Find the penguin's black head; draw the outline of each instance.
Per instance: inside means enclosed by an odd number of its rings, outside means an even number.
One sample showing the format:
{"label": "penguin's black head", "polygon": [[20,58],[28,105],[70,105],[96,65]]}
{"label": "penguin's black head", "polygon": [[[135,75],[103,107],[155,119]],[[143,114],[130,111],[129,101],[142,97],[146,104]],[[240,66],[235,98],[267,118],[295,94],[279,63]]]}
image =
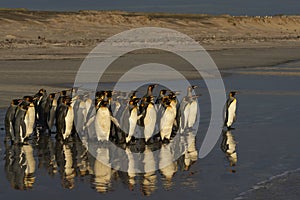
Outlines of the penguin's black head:
{"label": "penguin's black head", "polygon": [[152,84],[148,86],[148,90],[154,91],[152,90],[158,85],[156,84]]}
{"label": "penguin's black head", "polygon": [[162,99],[162,103],[165,104],[168,102],[170,102],[170,100],[169,96],[164,96]]}
{"label": "penguin's black head", "polygon": [[53,98],[54,100],[56,93],[50,93],[49,96],[52,100]]}
{"label": "penguin's black head", "polygon": [[66,96],[67,92],[66,90],[63,90],[63,92],[62,90],[60,94],[63,96]]}
{"label": "penguin's black head", "polygon": [[95,95],[96,97],[96,98],[100,99],[104,99],[104,98],[106,95],[106,91],[97,91]]}
{"label": "penguin's black head", "polygon": [[41,95],[42,96],[44,95],[42,93],[38,93],[34,95],[34,99],[37,100],[35,99],[40,99]]}
{"label": "penguin's black head", "polygon": [[13,105],[17,105],[23,100],[19,99],[13,99],[11,103]]}
{"label": "penguin's black head", "polygon": [[[136,98],[136,93],[139,91],[136,90],[134,91],[132,91],[128,96],[130,97],[130,99]],[[129,95],[130,95],[131,96],[129,96]]]}
{"label": "penguin's black head", "polygon": [[197,87],[199,86],[195,85],[190,87],[193,89],[199,88]]}
{"label": "penguin's black head", "polygon": [[69,105],[71,105],[72,102],[71,97],[67,96],[66,95],[63,99],[64,104]]}
{"label": "penguin's black head", "polygon": [[237,91],[231,91],[229,94],[230,97],[234,97],[237,93]]}
{"label": "penguin's black head", "polygon": [[29,103],[25,101],[22,101],[19,105],[21,108],[27,110],[29,105]]}
{"label": "penguin's black head", "polygon": [[160,91],[161,96],[162,95],[166,95],[166,94],[168,90],[164,89]]}
{"label": "penguin's black head", "polygon": [[113,92],[114,91],[109,90],[107,91],[106,92],[106,97],[108,98],[112,98]]}
{"label": "penguin's black head", "polygon": [[47,91],[46,90],[42,88],[37,92],[43,94]]}
{"label": "penguin's black head", "polygon": [[153,102],[154,98],[154,96],[150,96],[146,97],[145,101],[149,103],[152,102]]}
{"label": "penguin's black head", "polygon": [[108,107],[109,105],[109,101],[104,101],[104,100],[100,102],[100,107]]}
{"label": "penguin's black head", "polygon": [[140,100],[142,98],[134,98],[130,100],[129,104],[132,105],[136,106]]}
{"label": "penguin's black head", "polygon": [[74,87],[73,89],[72,87],[72,93],[77,93],[77,92],[79,88],[78,87]]}
{"label": "penguin's black head", "polygon": [[171,91],[169,95],[168,96],[170,100],[175,100],[176,98],[176,93],[172,91]]}
{"label": "penguin's black head", "polygon": [[23,99],[25,101],[31,103],[35,100],[34,99],[32,96],[24,96]]}

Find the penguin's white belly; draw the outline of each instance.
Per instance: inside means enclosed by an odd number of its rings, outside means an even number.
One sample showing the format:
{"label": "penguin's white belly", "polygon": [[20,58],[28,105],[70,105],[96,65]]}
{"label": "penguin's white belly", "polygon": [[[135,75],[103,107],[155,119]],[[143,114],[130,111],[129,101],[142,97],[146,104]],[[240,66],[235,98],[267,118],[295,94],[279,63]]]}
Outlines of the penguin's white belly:
{"label": "penguin's white belly", "polygon": [[190,111],[190,104],[187,104],[184,109],[182,113],[181,111],[181,114],[184,115],[180,117],[180,126],[181,130],[180,128],[181,133],[184,131],[188,124],[188,118]]}
{"label": "penguin's white belly", "polygon": [[129,120],[129,131],[128,136],[130,137],[134,135],[135,130],[138,118],[137,113],[137,109],[135,108],[133,109],[132,109]]}
{"label": "penguin's white belly", "polygon": [[108,108],[104,107],[100,107],[97,112],[96,114],[95,123],[95,129],[98,140],[107,141],[109,140],[110,130],[111,124],[110,113]]}
{"label": "penguin's white belly", "polygon": [[92,104],[92,100],[90,99],[86,99],[85,104],[87,105],[85,105],[87,112],[90,110]]}
{"label": "penguin's white belly", "polygon": [[70,105],[68,108],[67,116],[66,114],[65,121],[65,131],[63,135],[64,139],[68,138],[70,136],[73,126],[74,116],[74,112],[72,107]]}
{"label": "penguin's white belly", "polygon": [[176,101],[172,101],[170,104],[171,107],[173,112],[174,112],[174,113],[176,117],[177,111],[177,102]]}
{"label": "penguin's white belly", "polygon": [[26,133],[25,137],[29,137],[33,132],[35,120],[35,108],[32,106],[30,106],[27,111],[25,117],[24,122],[25,120],[26,129]]}
{"label": "penguin's white belly", "polygon": [[155,107],[151,104],[147,106],[146,115],[144,119],[144,136],[146,141],[150,138],[152,137],[155,127],[156,123],[156,119],[157,115]]}
{"label": "penguin's white belly", "polygon": [[228,111],[228,118],[226,123],[227,127],[231,126],[235,120],[236,104],[236,100],[235,98],[229,106],[228,109],[227,113]]}
{"label": "penguin's white belly", "polygon": [[173,108],[172,107],[168,107],[165,111],[161,119],[160,124],[160,134],[162,139],[166,138],[169,139],[171,139],[170,138],[172,131],[173,124],[176,116],[176,113],[175,113]]}
{"label": "penguin's white belly", "polygon": [[190,128],[194,126],[196,120],[198,108],[198,105],[196,100],[193,100],[190,104],[190,111],[188,117],[188,127]]}
{"label": "penguin's white belly", "polygon": [[86,117],[86,111],[87,113],[85,106],[86,104],[85,103],[81,101],[79,105],[79,107],[76,113],[77,116],[75,124],[76,126],[77,132],[81,132],[83,129],[84,125],[86,121],[85,115]]}

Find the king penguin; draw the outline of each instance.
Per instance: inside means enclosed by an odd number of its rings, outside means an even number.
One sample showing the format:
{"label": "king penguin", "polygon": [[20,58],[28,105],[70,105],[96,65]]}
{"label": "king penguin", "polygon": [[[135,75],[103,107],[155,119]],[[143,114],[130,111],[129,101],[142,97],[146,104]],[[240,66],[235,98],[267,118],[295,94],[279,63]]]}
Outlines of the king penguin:
{"label": "king penguin", "polygon": [[226,126],[228,130],[233,129],[231,126],[235,122],[236,118],[236,114],[237,98],[236,100],[235,96],[237,92],[236,91],[232,91],[229,93],[229,97],[226,102],[225,109],[225,115],[224,126]]}
{"label": "king penguin", "polygon": [[147,103],[145,115],[144,120],[144,132],[145,142],[147,143],[148,141],[152,136],[155,129],[156,122],[157,116],[157,112],[155,108],[153,100],[154,98],[153,96],[149,96],[148,98],[147,96]]}
{"label": "king penguin", "polygon": [[160,132],[162,142],[165,139],[170,140],[171,135],[174,122],[176,115],[176,110],[171,104],[172,99],[171,101],[169,98],[165,98],[164,100],[164,104],[165,110],[163,114],[161,119],[160,120]]}
{"label": "king penguin", "polygon": [[126,143],[128,143],[132,140],[131,139],[135,132],[135,127],[136,129],[137,122],[141,116],[142,115],[138,116],[138,108],[137,104],[140,99],[138,98],[133,98],[129,103],[129,113],[130,113],[128,121],[129,121],[129,125],[128,136],[126,138]]}
{"label": "king penguin", "polygon": [[24,138],[26,133],[25,116],[29,105],[27,102],[23,101],[18,105],[18,106],[13,122],[14,127],[15,139],[15,143],[22,144],[23,142],[23,138]]}
{"label": "king penguin", "polygon": [[26,112],[24,120],[26,128],[26,133],[24,139],[23,137],[23,142],[26,138],[27,140],[33,132],[34,131],[35,123],[35,115],[36,117],[34,102],[33,97],[29,96],[26,96],[22,99],[28,103],[28,108]]}
{"label": "king penguin", "polygon": [[111,113],[109,109],[109,102],[103,100],[99,102],[99,107],[96,112],[95,121],[95,128],[96,134],[98,141],[109,141],[110,132],[111,124]]}
{"label": "king penguin", "polygon": [[76,130],[78,134],[83,135],[84,125],[86,122],[86,117],[87,113],[85,101],[84,103],[83,99],[83,95],[78,95],[77,104],[77,109],[74,109],[74,114],[75,114],[74,118],[74,122],[76,126]]}
{"label": "king penguin", "polygon": [[138,124],[143,127],[144,126],[143,121],[144,123],[145,111],[147,104],[148,106],[147,99],[147,98],[153,96],[153,92],[154,88],[158,85],[156,84],[152,84],[150,85],[149,85],[147,89],[147,93],[142,97],[139,107],[139,115],[141,115],[140,119],[138,120]]}
{"label": "king penguin", "polygon": [[37,100],[35,107],[37,116],[37,126],[42,128],[46,128],[47,124],[46,126],[45,111],[45,107],[47,100],[47,93],[45,89],[40,89],[36,95],[35,96]]}
{"label": "king penguin", "polygon": [[15,139],[15,135],[14,131],[13,122],[16,111],[18,107],[18,104],[22,101],[19,99],[16,99],[12,100],[10,105],[6,112],[5,119],[5,125],[6,135],[5,140],[6,142],[11,141],[13,142]]}
{"label": "king penguin", "polygon": [[63,138],[63,140],[65,140],[69,138],[72,132],[74,117],[74,113],[73,109],[71,105],[71,99],[69,96],[65,96],[62,100],[62,102],[60,106],[58,111],[57,124],[57,129],[58,133],[62,134]]}
{"label": "king penguin", "polygon": [[187,89],[187,95],[182,99],[178,112],[177,119],[177,123],[179,123],[179,128],[180,126],[179,132],[183,133],[185,129],[188,128],[192,128],[196,120],[197,113],[198,109],[198,103],[195,97],[197,97],[192,95],[193,90],[199,86],[189,86]]}
{"label": "king penguin", "polygon": [[163,89],[161,90],[160,91],[159,96],[157,98],[155,102],[155,103],[157,106],[157,110],[161,107],[163,98],[164,98],[168,90],[164,89]]}
{"label": "king penguin", "polygon": [[57,109],[57,100],[55,98],[56,93],[55,95],[55,93],[51,93],[48,97],[46,107],[45,105],[46,116],[47,124],[49,132],[51,132],[52,129],[54,125],[56,109]]}

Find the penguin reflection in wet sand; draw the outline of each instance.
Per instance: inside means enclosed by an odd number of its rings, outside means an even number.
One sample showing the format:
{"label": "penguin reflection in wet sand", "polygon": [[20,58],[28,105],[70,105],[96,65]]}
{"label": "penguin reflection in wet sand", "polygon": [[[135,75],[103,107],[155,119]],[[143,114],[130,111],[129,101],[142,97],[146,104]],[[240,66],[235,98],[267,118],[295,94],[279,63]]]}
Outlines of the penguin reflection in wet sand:
{"label": "penguin reflection in wet sand", "polygon": [[72,132],[74,116],[74,112],[72,107],[71,104],[71,99],[69,96],[65,96],[67,97],[64,97],[60,106],[58,110],[57,119],[57,129],[58,133],[62,134],[63,138],[63,140],[65,140],[69,138]]}
{"label": "penguin reflection in wet sand", "polygon": [[235,91],[231,91],[229,94],[229,98],[227,100],[225,107],[225,117],[224,126],[226,126],[228,130],[233,129],[235,129],[231,127],[234,122],[235,122],[236,118],[236,114],[237,98],[236,100],[235,95],[238,93]]}
{"label": "penguin reflection in wet sand", "polygon": [[[229,162],[230,166],[235,166],[237,162],[236,142],[233,135],[232,135],[231,131],[223,131],[223,137],[222,141],[221,146],[222,151],[224,152]],[[234,172],[236,171],[232,170],[230,171]]]}

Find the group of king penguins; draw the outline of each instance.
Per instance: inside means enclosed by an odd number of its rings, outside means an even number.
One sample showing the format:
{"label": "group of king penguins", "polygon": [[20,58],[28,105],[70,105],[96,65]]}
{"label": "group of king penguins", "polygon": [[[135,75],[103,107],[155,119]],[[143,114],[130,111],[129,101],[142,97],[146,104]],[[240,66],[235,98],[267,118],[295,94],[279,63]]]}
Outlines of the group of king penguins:
{"label": "group of king penguins", "polygon": [[185,98],[184,107],[180,106],[177,99],[178,92],[176,92],[165,89],[160,90],[157,98],[153,94],[157,84],[149,84],[144,95],[140,97],[136,96],[138,91],[133,91],[128,93],[109,91],[101,91],[96,93],[95,104],[95,111],[85,124],[85,127],[93,125],[91,126],[95,128],[96,137],[98,141],[106,141],[113,139],[119,143],[134,144],[138,138],[142,138],[146,144],[152,143],[158,141],[169,142],[176,131],[180,130],[184,130],[188,128],[192,128],[196,121],[198,105],[196,96],[191,92],[198,86],[190,86],[186,97]]}
{"label": "group of king penguins", "polygon": [[[198,109],[198,97],[194,91],[197,86],[189,86],[185,97],[179,103],[177,98],[178,92],[162,89],[157,97],[152,94],[157,85],[155,84],[148,85],[146,93],[141,97],[137,97],[137,91],[133,91],[129,93],[116,91],[97,91],[93,101],[88,93],[82,94],[78,93],[78,88],[74,88],[56,93],[52,93],[48,95],[45,89],[40,89],[34,96],[25,96],[21,99],[14,99],[7,110],[5,119],[6,141],[11,141],[17,144],[24,144],[33,133],[43,133],[50,134],[55,131],[58,138],[67,141],[72,134],[85,134],[101,142],[112,140],[119,143],[133,144],[137,138],[144,138],[145,143],[152,143],[156,141],[169,142],[176,133],[182,133],[187,130],[192,129],[196,121]],[[235,120],[235,113],[237,101],[235,97],[236,92],[230,92],[229,97],[226,103],[225,120],[224,124],[228,129],[232,129],[231,125]],[[138,134],[137,128],[141,131]]]}
{"label": "group of king penguins", "polygon": [[48,95],[45,89],[40,89],[35,95],[29,96],[25,96],[20,99],[13,99],[10,105],[7,110],[5,118],[5,126],[6,134],[5,141],[10,141],[16,144],[26,144],[30,136],[34,133],[39,133],[43,131],[47,133],[51,132],[52,128],[55,124],[57,131],[64,129],[63,133],[70,133],[70,128],[72,131],[72,127],[68,127],[68,123],[65,123],[65,117],[73,113],[70,110],[71,106],[70,105],[71,100],[69,96],[66,96],[67,91],[62,91],[58,99],[55,98],[58,93],[52,93]]}

